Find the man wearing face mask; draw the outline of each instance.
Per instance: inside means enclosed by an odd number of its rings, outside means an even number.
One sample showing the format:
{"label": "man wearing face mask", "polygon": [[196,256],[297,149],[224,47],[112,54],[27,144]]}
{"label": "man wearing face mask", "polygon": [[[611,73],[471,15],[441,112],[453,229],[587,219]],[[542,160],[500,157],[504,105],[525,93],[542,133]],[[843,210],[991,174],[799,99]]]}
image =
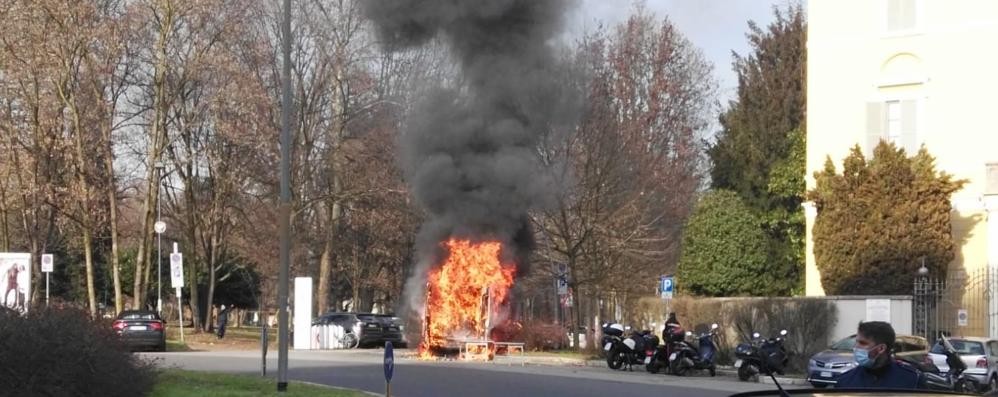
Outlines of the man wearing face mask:
{"label": "man wearing face mask", "polygon": [[895,342],[895,332],[889,323],[877,321],[859,323],[854,350],[854,357],[857,367],[843,374],[838,380],[836,388],[862,389],[867,388],[890,389],[919,389],[921,375],[916,369],[906,364],[900,363],[894,359],[891,349]]}

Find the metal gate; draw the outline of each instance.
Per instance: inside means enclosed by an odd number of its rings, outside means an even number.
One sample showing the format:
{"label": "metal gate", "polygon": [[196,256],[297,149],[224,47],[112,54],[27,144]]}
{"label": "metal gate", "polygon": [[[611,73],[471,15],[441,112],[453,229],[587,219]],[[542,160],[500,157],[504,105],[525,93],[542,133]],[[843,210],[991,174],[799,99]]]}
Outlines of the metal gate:
{"label": "metal gate", "polygon": [[946,278],[919,277],[914,281],[913,328],[914,333],[934,342],[940,333],[961,336],[987,336],[993,338],[998,338],[998,277],[998,271],[993,268],[982,268],[968,272],[962,271],[952,273]]}

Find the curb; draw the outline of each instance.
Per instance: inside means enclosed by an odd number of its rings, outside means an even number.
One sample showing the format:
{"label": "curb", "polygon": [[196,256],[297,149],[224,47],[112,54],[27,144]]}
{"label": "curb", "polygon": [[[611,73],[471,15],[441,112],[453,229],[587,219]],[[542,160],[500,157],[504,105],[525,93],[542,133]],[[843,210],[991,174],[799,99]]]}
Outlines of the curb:
{"label": "curb", "polygon": [[305,381],[296,380],[292,380],[293,382],[312,386],[330,389],[335,390],[351,392],[363,394],[368,396],[377,397],[384,397],[384,395],[362,390],[348,388],[328,385],[317,383]]}
{"label": "curb", "polygon": [[[783,386],[808,386],[811,384],[804,378],[780,376],[776,376],[776,380]],[[719,366],[716,372],[720,375],[728,376],[737,378],[737,371],[732,367],[725,366],[723,367]],[[764,376],[760,375],[755,383],[768,384],[773,384],[773,379],[768,376]]]}

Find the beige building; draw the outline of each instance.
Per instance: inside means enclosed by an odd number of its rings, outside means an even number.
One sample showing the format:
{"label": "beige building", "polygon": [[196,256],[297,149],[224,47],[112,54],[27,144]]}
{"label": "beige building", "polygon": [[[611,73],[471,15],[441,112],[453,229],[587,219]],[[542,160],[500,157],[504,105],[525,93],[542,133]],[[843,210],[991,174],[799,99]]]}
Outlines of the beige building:
{"label": "beige building", "polygon": [[[892,141],[912,152],[924,144],[937,159],[937,168],[970,182],[953,196],[953,235],[961,245],[951,269],[970,271],[998,265],[998,102],[994,99],[998,91],[998,0],[810,0],[808,4],[807,127],[807,189],[814,188],[813,173],[823,167],[826,157],[830,155],[840,172],[842,160],[853,145],[859,144],[867,154],[880,139]],[[811,229],[817,214],[814,206],[806,203],[807,227],[807,295],[824,295],[814,258]]]}

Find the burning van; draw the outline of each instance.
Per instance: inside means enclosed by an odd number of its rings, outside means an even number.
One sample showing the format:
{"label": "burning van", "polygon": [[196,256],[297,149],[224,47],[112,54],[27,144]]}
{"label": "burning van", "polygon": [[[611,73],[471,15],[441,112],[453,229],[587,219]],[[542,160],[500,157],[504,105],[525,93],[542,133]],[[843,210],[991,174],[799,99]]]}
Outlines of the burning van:
{"label": "burning van", "polygon": [[447,253],[444,263],[428,274],[422,341],[418,349],[421,357],[447,356],[457,355],[467,359],[476,356],[492,356],[495,346],[489,335],[501,310],[505,304],[515,276],[515,265],[502,263],[500,242],[473,242],[466,240],[451,239],[444,243]]}

